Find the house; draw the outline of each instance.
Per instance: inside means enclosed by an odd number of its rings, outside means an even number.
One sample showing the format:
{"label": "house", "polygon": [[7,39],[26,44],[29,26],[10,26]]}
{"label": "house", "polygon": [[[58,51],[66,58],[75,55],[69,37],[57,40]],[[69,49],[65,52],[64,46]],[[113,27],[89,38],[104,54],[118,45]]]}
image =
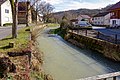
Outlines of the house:
{"label": "house", "polygon": [[91,23],[92,22],[92,18],[90,16],[86,15],[80,15],[75,19],[71,19],[70,22],[75,26],[81,24],[81,21],[88,22],[86,23]]}
{"label": "house", "polygon": [[[34,7],[30,5],[30,2],[19,2],[18,5],[18,23],[21,24],[25,24],[27,20],[28,23],[32,23],[36,21],[36,19],[38,23],[41,19],[42,21],[41,16],[38,15],[38,13],[36,13],[35,8],[32,8]],[[26,17],[27,13],[27,8],[28,10],[28,22]],[[28,6],[27,7],[27,5],[28,5]],[[36,16],[37,16],[37,17],[36,18]]]}
{"label": "house", "polygon": [[98,15],[93,16],[93,23],[91,24],[95,25],[102,26],[104,25],[105,26],[109,26],[110,24],[110,13],[108,12],[104,12],[100,13],[96,14]]}
{"label": "house", "polygon": [[114,5],[112,7],[111,6],[109,10],[110,12],[111,17],[110,18],[110,26],[112,27],[116,27],[120,26],[120,1]]}
{"label": "house", "polygon": [[76,18],[78,19],[78,24],[79,22],[80,21],[86,21],[90,23],[92,22],[92,18],[88,15],[80,15]]}
{"label": "house", "polygon": [[71,19],[70,21],[72,25],[76,26],[78,23],[78,19]]}
{"label": "house", "polygon": [[11,6],[9,0],[0,0],[0,26],[2,26],[7,23],[12,23],[12,15]]}
{"label": "house", "polygon": [[[19,2],[18,5],[18,24],[25,24],[26,22],[31,23],[32,23],[32,17],[30,7],[30,2]],[[29,9],[28,12],[28,22],[26,17],[26,15],[27,17],[27,9]],[[27,5],[28,5],[28,6],[27,7]]]}

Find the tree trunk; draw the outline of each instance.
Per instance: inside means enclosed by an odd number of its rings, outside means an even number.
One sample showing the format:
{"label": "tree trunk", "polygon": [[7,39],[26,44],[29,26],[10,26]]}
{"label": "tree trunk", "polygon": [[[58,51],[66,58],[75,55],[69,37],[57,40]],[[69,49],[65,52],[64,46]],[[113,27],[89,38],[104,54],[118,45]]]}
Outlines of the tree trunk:
{"label": "tree trunk", "polygon": [[28,11],[29,13],[28,6],[28,0],[26,3],[26,27],[28,27],[29,26],[28,21]]}
{"label": "tree trunk", "polygon": [[17,27],[18,21],[17,17],[18,11],[18,1],[16,0],[14,6],[12,10],[12,16],[13,20],[12,31],[12,38],[17,38]]}
{"label": "tree trunk", "polygon": [[36,8],[36,25],[37,23],[37,12],[38,10]]}

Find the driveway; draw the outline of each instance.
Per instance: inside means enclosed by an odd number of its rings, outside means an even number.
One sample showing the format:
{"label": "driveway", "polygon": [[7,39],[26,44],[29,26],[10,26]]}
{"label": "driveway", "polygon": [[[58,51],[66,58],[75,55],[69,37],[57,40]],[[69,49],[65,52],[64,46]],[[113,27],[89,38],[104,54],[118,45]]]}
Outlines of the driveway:
{"label": "driveway", "polygon": [[[12,34],[12,27],[10,26],[6,26],[8,27],[0,27],[0,40],[6,37],[11,34]],[[24,25],[18,25],[18,30],[26,26]]]}

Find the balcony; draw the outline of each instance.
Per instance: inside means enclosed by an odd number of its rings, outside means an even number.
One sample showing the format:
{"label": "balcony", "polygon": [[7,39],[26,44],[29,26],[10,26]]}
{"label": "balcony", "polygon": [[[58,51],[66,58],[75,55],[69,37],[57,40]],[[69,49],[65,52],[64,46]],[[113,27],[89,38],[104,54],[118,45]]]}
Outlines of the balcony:
{"label": "balcony", "polygon": [[116,16],[111,16],[110,19],[120,19],[120,17]]}

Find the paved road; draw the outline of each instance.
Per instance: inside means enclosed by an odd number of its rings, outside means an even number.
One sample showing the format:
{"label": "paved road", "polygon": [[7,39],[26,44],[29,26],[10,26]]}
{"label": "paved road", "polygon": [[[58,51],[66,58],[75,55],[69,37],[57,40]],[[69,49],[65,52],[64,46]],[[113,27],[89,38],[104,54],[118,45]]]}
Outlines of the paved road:
{"label": "paved road", "polygon": [[115,38],[116,33],[117,34],[117,38],[120,39],[120,29],[107,29],[104,27],[93,27],[93,29],[100,32],[104,34],[112,37]]}
{"label": "paved road", "polygon": [[111,72],[118,71],[120,70],[119,63],[117,63],[110,61],[102,56],[101,54],[87,50],[83,50],[72,45],[65,41],[60,37],[56,35],[53,35],[47,34],[47,29],[44,30],[44,31],[39,34],[41,34],[37,39],[37,40],[39,44],[38,46],[40,50],[44,53],[44,65],[43,65],[46,72],[47,73],[51,74],[55,79],[56,80],[74,80],[86,77],[93,76],[100,74],[108,73]]}
{"label": "paved road", "polygon": [[[12,34],[12,27],[10,26],[6,27],[0,27],[0,40],[6,37],[11,34]],[[24,25],[18,25],[18,30],[26,26]]]}

